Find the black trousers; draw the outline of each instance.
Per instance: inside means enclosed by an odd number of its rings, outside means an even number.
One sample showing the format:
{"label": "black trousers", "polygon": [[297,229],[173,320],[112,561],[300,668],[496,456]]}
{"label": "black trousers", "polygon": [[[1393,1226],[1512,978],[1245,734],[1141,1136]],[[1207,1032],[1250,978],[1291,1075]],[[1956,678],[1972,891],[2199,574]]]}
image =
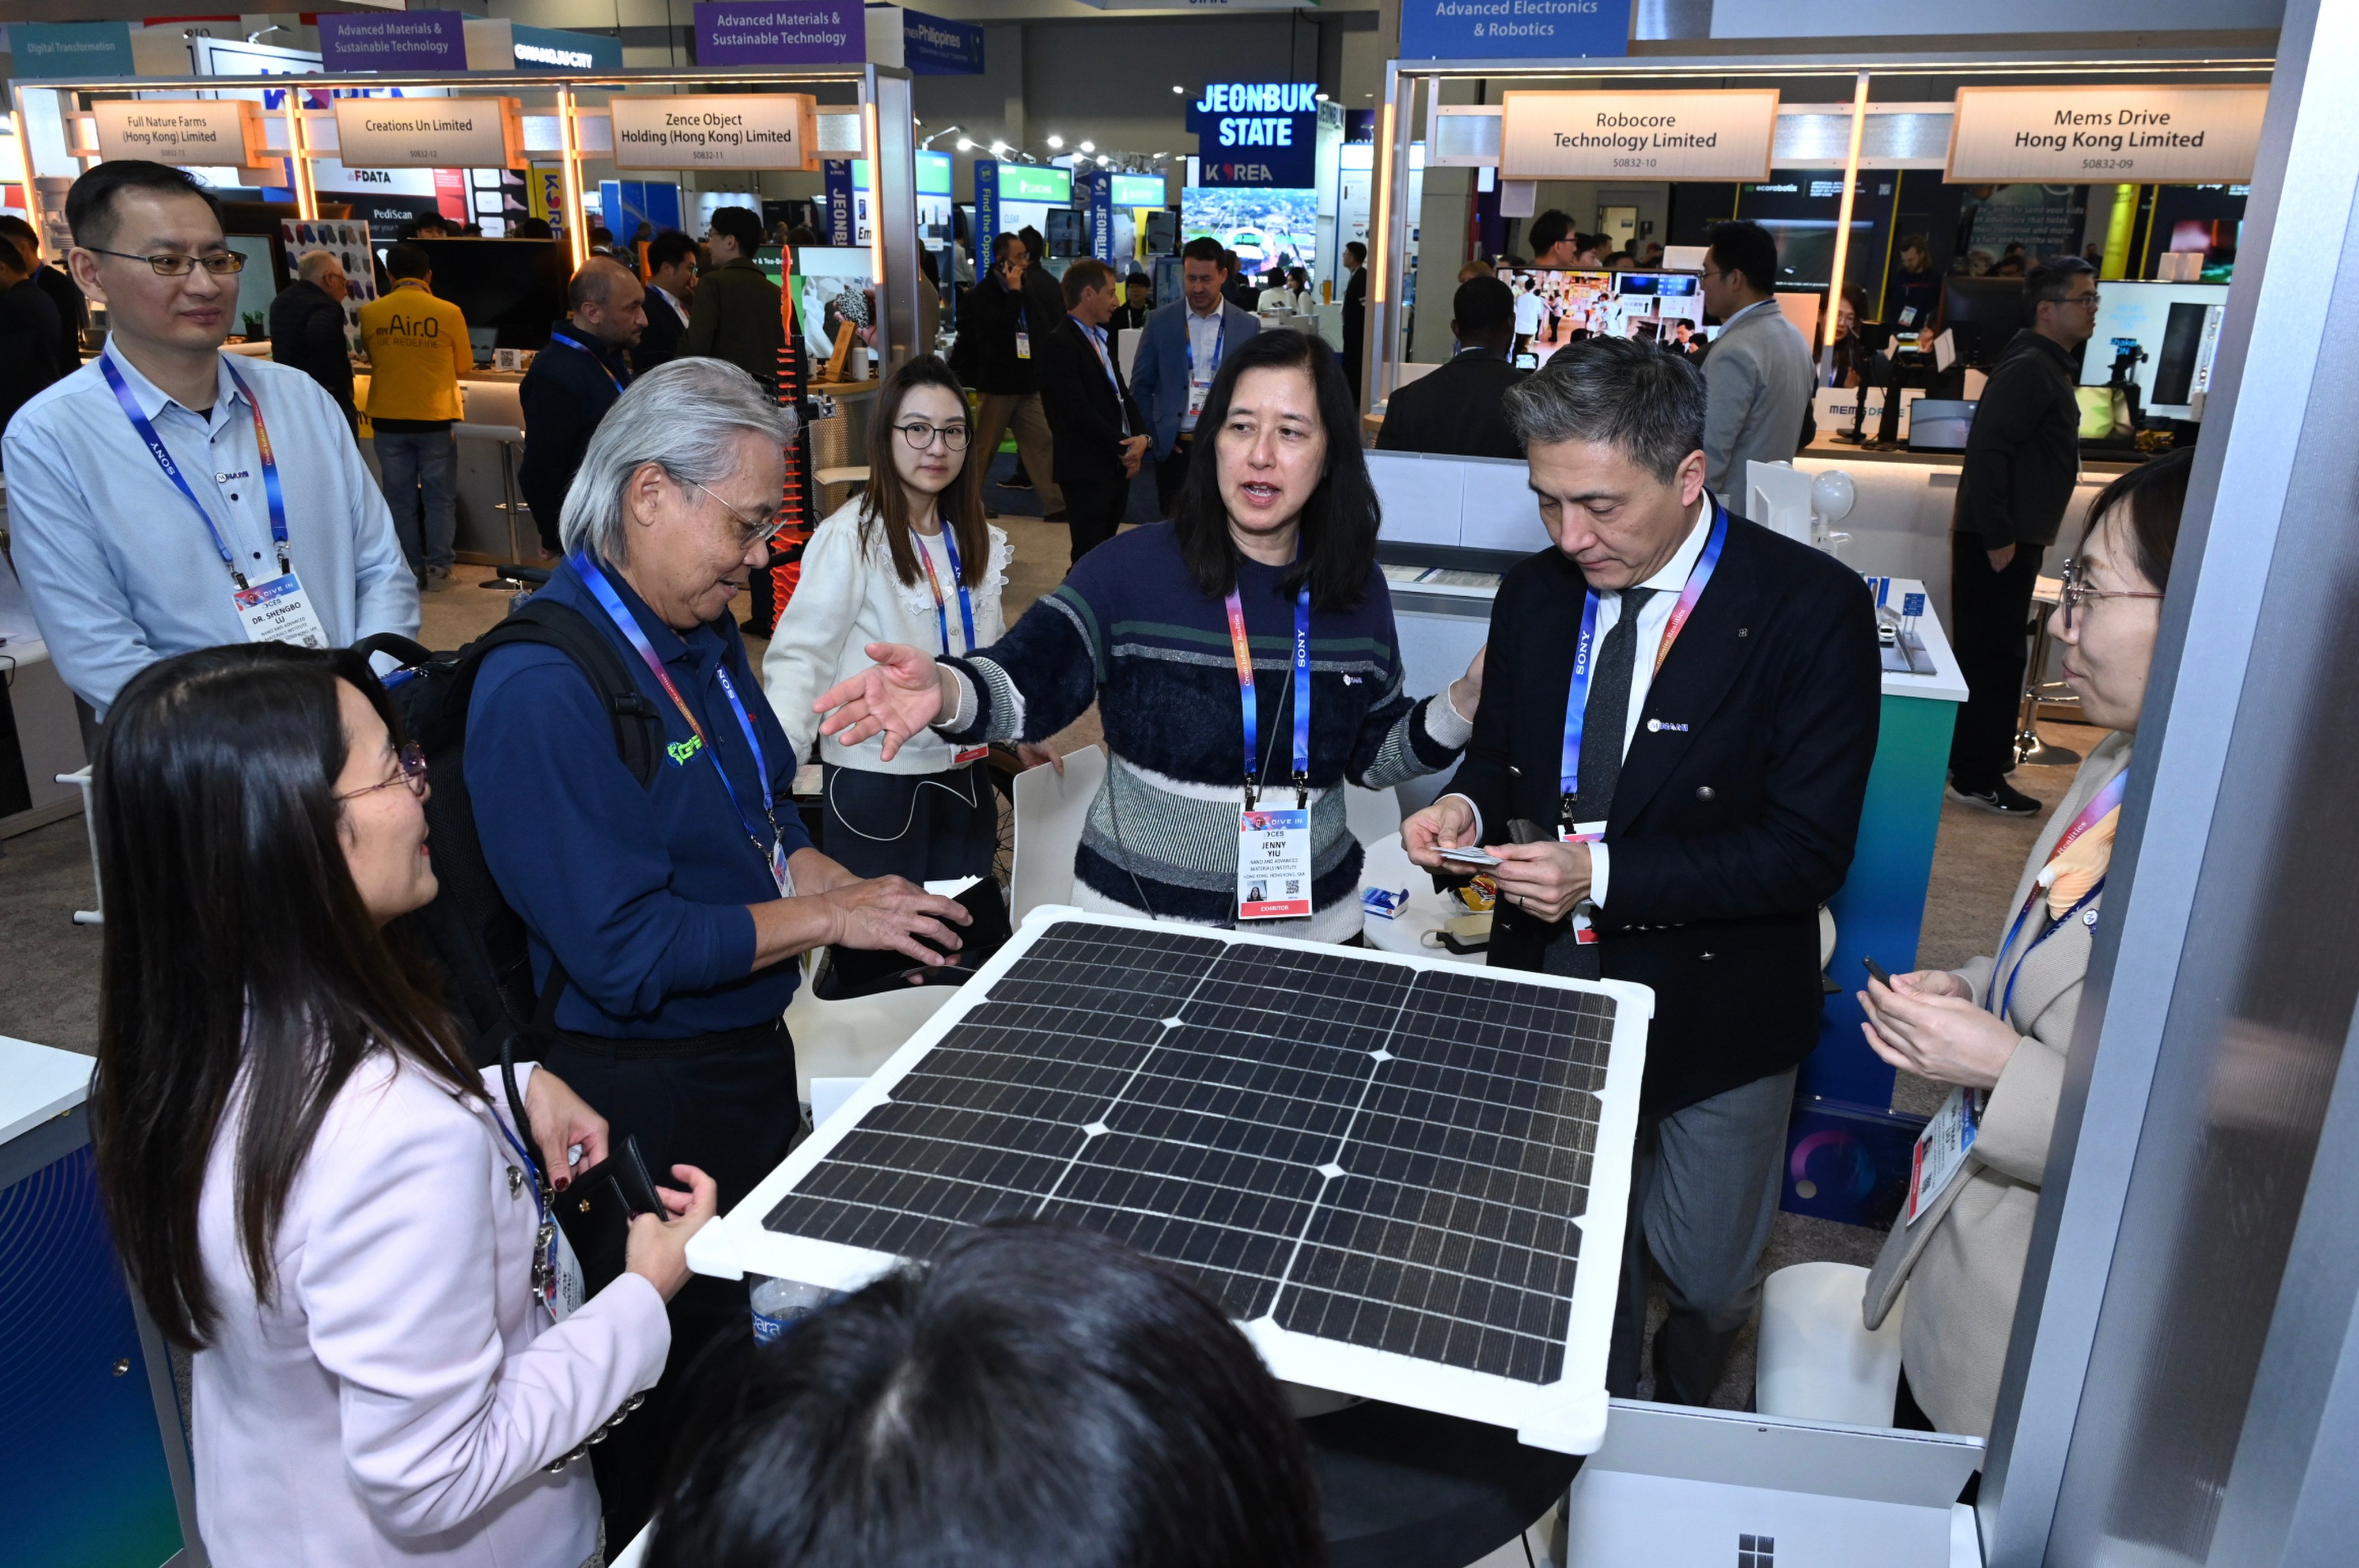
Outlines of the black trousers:
{"label": "black trousers", "polygon": [[984,763],[977,762],[951,771],[919,775],[896,774],[829,765],[823,766],[822,846],[824,853],[860,877],[870,878],[897,875],[916,883],[990,874],[998,842],[997,797]]}
{"label": "black trousers", "polygon": [[1130,482],[1127,478],[1110,482],[1061,482],[1071,539],[1071,561],[1077,563],[1090,550],[1111,539],[1117,531],[1127,510]]}
{"label": "black trousers", "polygon": [[2029,611],[2045,547],[2036,543],[2021,543],[2006,570],[1993,571],[1982,538],[1962,530],[1952,534],[1952,612],[1950,635],[1970,693],[1956,719],[1950,758],[1951,779],[1960,789],[1987,790],[2014,766],[2012,745],[2019,714],[2027,665]]}
{"label": "black trousers", "polygon": [[1176,439],[1170,454],[1154,461],[1158,516],[1167,519],[1171,517],[1178,494],[1184,485],[1193,456],[1193,442],[1185,436]]}
{"label": "black trousers", "polygon": [[[783,1160],[800,1124],[793,1043],[782,1023],[762,1028],[672,1041],[614,1040],[563,1034],[546,1051],[543,1062],[609,1122],[611,1138],[634,1136],[652,1176],[669,1185],[673,1163],[697,1166],[716,1181],[721,1212],[726,1213]],[[723,1365],[752,1332],[746,1282],[692,1278],[669,1305],[673,1341],[664,1373],[642,1407],[591,1452],[603,1498],[608,1541],[626,1543],[652,1512],[677,1439],[689,1431],[701,1397],[699,1368]]]}

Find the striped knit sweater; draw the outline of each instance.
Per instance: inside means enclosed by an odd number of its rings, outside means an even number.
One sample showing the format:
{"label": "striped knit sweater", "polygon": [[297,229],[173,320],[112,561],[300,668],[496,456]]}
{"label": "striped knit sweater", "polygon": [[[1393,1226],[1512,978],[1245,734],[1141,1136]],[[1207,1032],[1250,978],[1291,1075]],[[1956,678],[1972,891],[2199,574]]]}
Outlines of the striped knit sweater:
{"label": "striped knit sweater", "polygon": [[[1076,860],[1077,902],[1213,925],[1235,925],[1237,827],[1245,775],[1239,689],[1223,600],[1201,592],[1188,574],[1169,523],[1129,531],[1086,555],[1055,593],[1036,604],[1004,638],[968,659],[944,659],[963,677],[969,696],[943,731],[955,742],[1045,740],[1097,702],[1113,765],[1090,810]],[[1343,781],[1380,789],[1449,766],[1472,729],[1443,698],[1412,702],[1404,692],[1391,602],[1381,572],[1373,568],[1360,605],[1347,612],[1311,611],[1310,828],[1314,915],[1307,921],[1254,921],[1255,930],[1338,941],[1357,933],[1361,849],[1347,829]],[[1238,583],[1256,667],[1262,803],[1291,807],[1293,599],[1278,591],[1279,570],[1245,560]]]}

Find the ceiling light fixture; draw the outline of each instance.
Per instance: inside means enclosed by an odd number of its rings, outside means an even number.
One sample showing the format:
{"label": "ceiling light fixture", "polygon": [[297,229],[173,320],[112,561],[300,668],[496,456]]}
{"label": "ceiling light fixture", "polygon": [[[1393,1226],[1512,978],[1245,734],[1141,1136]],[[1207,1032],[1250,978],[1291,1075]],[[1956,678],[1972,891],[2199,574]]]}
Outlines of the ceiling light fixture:
{"label": "ceiling light fixture", "polygon": [[1184,95],[1185,92],[1184,86],[1178,84],[1174,84],[1171,90],[1175,94]]}
{"label": "ceiling light fixture", "polygon": [[1078,143],[1078,149],[1084,154],[1093,154],[1097,151],[1093,141],[1085,139]]}
{"label": "ceiling light fixture", "polygon": [[954,146],[959,152],[971,152],[976,145],[970,137],[961,136]]}
{"label": "ceiling light fixture", "polygon": [[1062,148],[1065,144],[1061,136],[1052,134],[1046,138],[1047,146],[1053,150],[1058,150]]}

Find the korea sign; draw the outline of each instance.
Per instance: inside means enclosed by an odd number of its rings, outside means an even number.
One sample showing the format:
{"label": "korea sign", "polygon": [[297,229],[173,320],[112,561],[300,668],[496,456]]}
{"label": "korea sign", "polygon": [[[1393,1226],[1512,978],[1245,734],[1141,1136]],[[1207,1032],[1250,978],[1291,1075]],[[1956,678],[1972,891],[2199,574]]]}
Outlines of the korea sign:
{"label": "korea sign", "polygon": [[810,94],[671,96],[668,97],[615,95],[611,102],[614,164],[618,169],[665,170],[701,169],[820,170],[812,151],[816,101]]}
{"label": "korea sign", "polygon": [[2265,86],[1966,87],[1956,94],[1946,178],[1951,183],[2240,182],[2252,179],[2267,96]]}
{"label": "korea sign", "polygon": [[104,159],[140,159],[183,167],[259,167],[269,165],[259,103],[246,100],[100,100],[92,104],[100,151]]}
{"label": "korea sign", "polygon": [[1763,180],[1769,173],[1779,93],[1774,88],[1684,91],[1509,92],[1505,94],[1500,177],[1514,180]]}
{"label": "korea sign", "polygon": [[337,99],[334,103],[340,163],[364,168],[526,168],[519,100],[504,98]]}
{"label": "korea sign", "polygon": [[1315,184],[1318,102],[1315,83],[1233,83],[1208,84],[1203,97],[1188,107],[1186,125],[1199,136],[1200,180],[1203,185],[1308,188]]}

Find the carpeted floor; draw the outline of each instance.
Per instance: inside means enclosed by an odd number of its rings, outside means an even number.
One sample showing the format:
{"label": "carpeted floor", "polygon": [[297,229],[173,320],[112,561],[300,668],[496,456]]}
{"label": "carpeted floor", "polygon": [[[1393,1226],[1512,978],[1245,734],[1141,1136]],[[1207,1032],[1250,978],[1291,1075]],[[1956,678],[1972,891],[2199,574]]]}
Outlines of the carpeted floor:
{"label": "carpeted floor", "polygon": [[[97,928],[72,926],[70,913],[92,902],[90,866],[82,821],[76,817],[0,844],[0,1033],[85,1052],[96,1049],[100,938]],[[1917,961],[1919,967],[1951,967],[1995,944],[2005,910],[2040,822],[2009,820],[1945,802]],[[1069,563],[1070,540],[1064,527],[1009,510],[995,517],[1016,549],[1006,609],[1009,622],[1060,581]],[[484,568],[460,567],[455,585],[425,598],[420,641],[437,648],[459,648],[506,614],[508,597],[478,588]],[[1814,1259],[1871,1264],[1883,1237],[1877,1232],[1780,1213],[1773,1231],[1764,1269]],[[1749,1406],[1755,1367],[1754,1335],[1748,1328],[1713,1403],[1729,1409]],[[2011,782],[2052,808],[2070,781],[2070,766],[2018,768]],[[1930,1115],[1946,1091],[1904,1073],[1894,1094],[1894,1110]],[[1094,709],[1051,741],[1060,753],[1099,743],[1102,736]],[[2049,740],[2084,754],[2102,733],[2079,726],[2042,724]],[[1038,510],[1031,494],[992,486],[994,503]],[[758,672],[764,644],[756,639],[748,649]],[[1003,455],[995,474],[1004,478],[1013,460]],[[741,599],[734,612],[741,620],[750,607]],[[1151,502],[1151,478],[1141,482]]]}

